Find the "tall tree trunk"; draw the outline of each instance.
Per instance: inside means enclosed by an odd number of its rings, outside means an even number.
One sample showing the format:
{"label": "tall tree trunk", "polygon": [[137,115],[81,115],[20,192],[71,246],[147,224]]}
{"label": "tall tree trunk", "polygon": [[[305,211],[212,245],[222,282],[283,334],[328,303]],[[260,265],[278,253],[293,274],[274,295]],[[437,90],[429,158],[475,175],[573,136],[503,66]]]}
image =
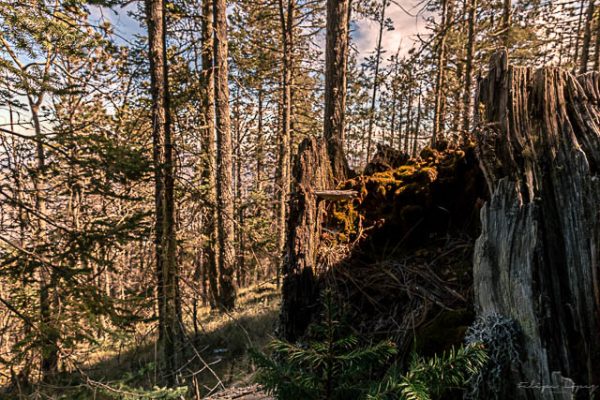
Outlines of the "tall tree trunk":
{"label": "tall tree trunk", "polygon": [[475,32],[477,17],[478,0],[469,0],[468,3],[469,7],[468,20],[468,37],[466,61],[463,100],[463,117],[462,132],[463,140],[467,140],[470,133],[470,126],[472,115],[472,102],[473,95],[472,91],[473,71],[473,64],[475,52]]}
{"label": "tall tree trunk", "polygon": [[578,23],[576,33],[576,38],[574,54],[573,61],[573,67],[572,72],[575,73],[577,68],[578,63],[579,51],[581,36],[581,27],[583,20],[584,8],[585,4],[585,0],[581,0],[580,5]]}
{"label": "tall tree trunk", "polygon": [[174,170],[172,154],[171,122],[166,41],[166,20],[164,0],[146,0],[146,13],[148,28],[151,83],[153,152],[155,176],[155,210],[156,216],[155,233],[156,265],[159,323],[159,332],[158,347],[163,372],[168,383],[172,385],[176,379],[174,372],[179,369],[183,338],[178,279],[179,274],[176,259],[176,248],[174,212]]}
{"label": "tall tree trunk", "polygon": [[237,247],[237,269],[236,274],[237,286],[241,288],[244,284],[245,270],[244,260],[245,262],[244,251],[244,219],[242,169],[243,161],[243,150],[240,117],[241,119],[240,106],[239,87],[236,88],[234,119],[236,146],[236,160],[235,169],[236,195],[235,202],[237,210],[235,230]]}
{"label": "tall tree trunk", "polygon": [[594,70],[596,71],[600,71],[600,15],[596,18],[595,31],[594,29],[595,37],[594,59]]}
{"label": "tall tree trunk", "polygon": [[[49,380],[58,372],[59,350],[58,345],[59,335],[54,318],[50,291],[56,283],[54,278],[55,272],[48,266],[42,266],[39,273],[39,281],[40,287],[39,292],[41,329],[42,333],[41,360],[41,370],[45,380]],[[47,240],[47,232],[46,221],[42,216],[46,215],[46,183],[45,179],[46,161],[44,138],[39,117],[39,109],[43,100],[43,95],[40,95],[37,101],[29,98],[29,104],[35,133],[36,155],[36,169],[33,180],[35,193],[35,210],[39,215],[37,227],[37,234],[43,241]]]}
{"label": "tall tree trunk", "polygon": [[600,214],[600,185],[596,177],[600,159],[600,131],[596,122],[600,115],[597,89],[600,80],[597,75],[575,77],[569,73],[555,68],[533,69],[508,65],[508,57],[503,52],[493,57],[489,74],[480,84],[478,104],[483,104],[485,112],[481,117],[479,147],[481,163],[492,197],[481,211],[482,232],[476,243],[474,255],[474,292],[477,312],[480,316],[499,315],[511,319],[520,329],[520,352],[501,387],[491,388],[502,398],[552,399],[593,398],[593,388],[600,386],[600,336],[600,282],[598,272],[600,237],[598,218]]}
{"label": "tall tree trunk", "polygon": [[448,21],[451,17],[452,11],[452,0],[443,0],[442,5],[442,17],[440,25],[440,34],[438,46],[437,69],[435,91],[434,118],[433,132],[431,142],[433,146],[435,146],[439,135],[443,134],[442,129],[444,117],[443,115],[444,91],[443,89],[444,85],[446,66],[446,42],[449,25]]}
{"label": "tall tree trunk", "polygon": [[421,122],[422,110],[422,88],[420,85],[419,87],[418,104],[417,111],[417,115],[415,127],[414,139],[413,144],[412,155],[414,158],[417,154],[418,144],[418,140]]}
{"label": "tall tree trunk", "polygon": [[407,108],[406,114],[407,113],[405,127],[405,129],[404,152],[408,154],[410,150],[410,135],[412,124],[412,113],[414,97],[413,89],[409,88]]}
{"label": "tall tree trunk", "polygon": [[401,151],[402,149],[402,137],[403,133],[402,126],[403,128],[402,119],[402,110],[404,106],[405,97],[404,96],[402,92],[399,95],[399,103],[396,108],[398,109],[397,114],[397,120],[396,124],[397,128],[397,149]]}
{"label": "tall tree trunk", "polygon": [[588,64],[589,60],[591,43],[592,39],[593,31],[592,27],[593,23],[595,6],[595,0],[590,0],[587,11],[586,19],[585,24],[585,29],[582,46],[582,52],[579,73],[582,74],[588,72]]}
{"label": "tall tree trunk", "polygon": [[[283,0],[279,0],[279,14],[282,40],[283,44],[282,63],[282,95],[281,126],[278,173],[279,198],[278,217],[278,250],[283,254],[285,245],[286,235],[287,206],[290,187],[290,162],[292,106],[291,92],[292,78],[293,59],[295,8],[295,0],[290,0],[284,5]],[[277,279],[278,285],[280,280],[280,269],[278,265],[277,272]]]}
{"label": "tall tree trunk", "polygon": [[376,51],[375,67],[371,100],[369,115],[369,122],[367,144],[367,162],[369,162],[371,157],[371,151],[373,136],[377,93],[379,84],[379,75],[380,63],[382,48],[382,41],[385,23],[385,12],[388,4],[388,0],[382,0],[382,8],[379,23],[379,28]]}
{"label": "tall tree trunk", "polygon": [[327,0],[326,64],[325,83],[324,137],[327,143],[327,150],[335,179],[344,180],[348,175],[349,169],[343,148],[345,137],[345,119],[347,84],[347,67],[349,48],[349,28],[351,8],[350,0]]}
{"label": "tall tree trunk", "polygon": [[394,143],[396,126],[396,113],[397,93],[397,89],[393,87],[392,92],[391,114],[390,127],[390,135],[389,146],[393,148],[394,147]]}
{"label": "tall tree trunk", "polygon": [[504,0],[503,3],[502,31],[502,41],[504,46],[508,49],[510,48],[511,29],[512,19],[512,0]]}
{"label": "tall tree trunk", "polygon": [[205,235],[208,239],[205,248],[207,256],[204,260],[206,273],[210,288],[210,304],[214,309],[217,305],[219,297],[218,274],[218,223],[218,212],[216,204],[216,152],[215,129],[215,107],[214,52],[213,25],[213,5],[212,0],[203,0],[202,5],[203,20],[202,27],[202,72],[201,76],[202,98],[202,113],[204,117],[202,135],[202,168],[203,182],[206,188],[206,202],[208,206],[205,213],[205,222],[203,226]]}
{"label": "tall tree trunk", "polygon": [[214,25],[215,87],[216,120],[217,142],[217,190],[218,224],[219,232],[219,281],[220,285],[219,306],[226,310],[231,310],[235,307],[236,291],[234,277],[236,257],[235,253],[233,173],[233,163],[228,78],[228,46],[226,5],[226,0],[213,0]]}
{"label": "tall tree trunk", "polygon": [[263,128],[264,110],[264,90],[262,86],[258,89],[257,100],[257,104],[258,108],[257,117],[257,132],[255,156],[256,160],[256,188],[257,192],[261,192],[263,188],[263,182],[264,152],[264,147],[265,145]]}

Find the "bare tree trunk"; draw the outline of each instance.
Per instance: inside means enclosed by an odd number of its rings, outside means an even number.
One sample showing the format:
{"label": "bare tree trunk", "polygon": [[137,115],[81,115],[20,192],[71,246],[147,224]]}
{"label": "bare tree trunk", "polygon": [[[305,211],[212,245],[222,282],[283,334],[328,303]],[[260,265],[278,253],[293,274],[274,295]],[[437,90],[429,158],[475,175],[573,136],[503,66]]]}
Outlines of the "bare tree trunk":
{"label": "bare tree trunk", "polygon": [[419,88],[418,103],[417,112],[417,116],[414,137],[412,153],[413,158],[417,155],[418,143],[419,132],[421,123],[422,105],[422,88],[420,85]]}
{"label": "bare tree trunk", "polygon": [[462,132],[463,140],[466,140],[470,132],[470,126],[472,115],[472,99],[473,95],[472,91],[473,71],[473,65],[475,50],[475,30],[477,19],[478,0],[469,0],[468,27],[468,37],[467,50],[464,85],[463,112],[464,112],[463,117]]}
{"label": "bare tree trunk", "polygon": [[234,277],[236,257],[235,253],[233,171],[233,163],[228,78],[228,44],[227,31],[226,0],[214,0],[213,6],[214,20],[215,92],[217,144],[217,196],[219,239],[219,279],[220,287],[219,306],[226,310],[231,310],[235,307],[236,291]]}
{"label": "bare tree trunk", "polygon": [[585,24],[585,30],[583,39],[581,60],[579,72],[581,74],[588,72],[588,66],[592,36],[592,28],[594,16],[595,4],[595,0],[590,0],[587,11],[586,19]]}
{"label": "bare tree trunk", "polygon": [[215,105],[214,50],[213,27],[213,5],[212,0],[203,0],[202,5],[203,22],[202,27],[202,67],[201,82],[202,92],[202,112],[204,116],[202,135],[202,170],[203,182],[207,188],[206,197],[207,209],[206,207],[204,229],[205,235],[208,239],[205,249],[207,256],[204,261],[206,273],[210,288],[210,296],[209,300],[212,308],[216,308],[219,297],[218,274],[218,226],[216,222],[218,219],[216,203],[216,152],[215,129]]}
{"label": "bare tree trunk", "polygon": [[240,117],[240,107],[239,88],[236,89],[234,120],[236,144],[236,175],[235,179],[236,183],[236,197],[235,202],[237,210],[237,217],[235,229],[237,248],[237,265],[236,278],[238,287],[244,286],[245,269],[244,240],[244,219],[242,169],[243,161],[243,151]]}
{"label": "bare tree trunk", "polygon": [[579,51],[581,36],[581,27],[583,20],[583,16],[584,10],[585,0],[581,0],[580,5],[578,23],[576,32],[577,34],[575,44],[574,54],[573,61],[573,67],[572,72],[575,74],[578,63]]}
{"label": "bare tree trunk", "polygon": [[[533,399],[564,399],[579,398],[593,398],[592,388],[600,384],[600,371],[597,367],[600,360],[600,284],[597,265],[600,253],[600,233],[598,219],[600,212],[600,185],[595,176],[600,162],[600,130],[595,122],[600,116],[596,89],[599,83],[597,75],[575,77],[568,72],[554,68],[534,69],[510,66],[505,52],[493,57],[488,77],[481,81],[478,104],[484,104],[485,112],[481,117],[479,143],[482,167],[492,196],[481,212],[482,232],[476,244],[474,259],[474,279],[477,313],[482,316],[498,314],[513,320],[522,332],[520,362],[511,369],[501,388],[492,388],[502,398]],[[521,382],[534,383],[534,387],[522,386]]]}
{"label": "bare tree trunk", "polygon": [[405,126],[404,152],[408,154],[410,150],[410,135],[412,124],[412,109],[413,109],[412,105],[414,100],[414,96],[412,88],[409,88],[407,108],[407,116]]}
{"label": "bare tree trunk", "polygon": [[446,65],[446,47],[447,31],[449,27],[449,23],[448,22],[451,17],[452,9],[452,0],[443,0],[442,5],[442,18],[440,26],[441,31],[438,46],[437,69],[435,89],[434,122],[431,142],[434,147],[437,141],[438,135],[443,135],[443,122],[444,118],[443,113],[444,93],[443,89],[444,85]]}
{"label": "bare tree trunk", "polygon": [[349,49],[349,26],[351,9],[350,0],[327,0],[327,7],[326,67],[325,84],[324,137],[327,143],[327,149],[331,163],[334,176],[337,180],[344,180],[348,175],[349,169],[343,148],[345,137],[345,119],[347,84],[347,64]]}
{"label": "bare tree trunk", "polygon": [[[293,35],[295,16],[295,0],[287,0],[287,4],[284,5],[283,0],[279,0],[279,10],[281,33],[283,45],[282,62],[283,67],[282,74],[282,93],[281,128],[278,173],[279,199],[278,214],[278,250],[283,254],[285,245],[287,212],[287,205],[290,188],[290,174],[289,167],[290,163],[292,104],[291,95],[293,56]],[[278,265],[277,272],[277,282],[280,282],[280,268]]]}
{"label": "bare tree trunk", "polygon": [[398,143],[397,148],[398,150],[402,150],[402,139],[403,133],[402,114],[402,110],[405,104],[405,98],[402,92],[399,96],[401,98],[397,107],[398,109],[398,113],[397,117],[398,121],[396,122],[397,128],[397,141]]}
{"label": "bare tree trunk", "polygon": [[256,150],[255,154],[256,160],[256,191],[261,192],[263,188],[263,176],[264,150],[265,143],[264,140],[263,124],[264,114],[264,91],[261,85],[258,91],[257,98],[258,113],[257,118],[257,127]]}
{"label": "bare tree trunk", "polygon": [[[50,291],[55,285],[54,271],[48,266],[42,266],[38,275],[40,287],[39,295],[40,307],[40,319],[42,324],[41,369],[44,379],[49,380],[58,372],[59,350],[58,346],[59,332],[55,324]],[[29,96],[29,104],[35,133],[36,155],[36,169],[33,180],[35,193],[35,209],[38,214],[37,234],[43,240],[47,240],[47,229],[46,222],[43,216],[46,215],[46,184],[45,180],[46,160],[44,138],[39,117],[39,109],[43,101],[43,94],[35,101]]]}
{"label": "bare tree trunk", "polygon": [[394,147],[394,143],[396,126],[396,110],[397,96],[397,92],[396,88],[393,88],[392,93],[391,115],[390,128],[390,137],[389,146],[393,148]]}
{"label": "bare tree trunk", "polygon": [[379,83],[379,75],[380,63],[382,48],[382,41],[385,23],[385,12],[388,4],[388,0],[382,0],[382,8],[379,23],[379,28],[376,51],[375,68],[373,82],[373,86],[369,116],[369,123],[367,145],[367,162],[369,162],[371,158],[371,151],[373,134],[375,117],[376,100]]}
{"label": "bare tree trunk", "polygon": [[512,18],[512,0],[504,0],[503,3],[502,34],[503,40],[503,44],[508,50],[510,47],[511,30]]}
{"label": "bare tree trunk", "polygon": [[594,59],[594,70],[596,71],[600,71],[600,17],[599,15],[596,19],[595,30],[595,38]]}
{"label": "bare tree trunk", "polygon": [[159,321],[159,334],[158,345],[163,374],[170,385],[174,384],[176,379],[174,372],[178,370],[181,361],[180,356],[183,338],[178,279],[179,274],[176,259],[176,247],[174,211],[174,171],[172,154],[171,122],[166,43],[166,21],[164,0],[146,0],[146,13],[148,28],[151,83],[152,110],[153,153],[155,176],[155,208],[156,218],[155,231],[156,265]]}

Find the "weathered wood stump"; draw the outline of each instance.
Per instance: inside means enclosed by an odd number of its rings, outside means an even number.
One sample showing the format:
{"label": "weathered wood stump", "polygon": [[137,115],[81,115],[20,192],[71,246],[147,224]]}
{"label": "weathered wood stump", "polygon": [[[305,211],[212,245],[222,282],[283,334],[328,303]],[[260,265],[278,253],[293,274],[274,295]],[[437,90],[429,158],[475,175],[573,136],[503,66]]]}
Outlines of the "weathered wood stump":
{"label": "weathered wood stump", "polygon": [[522,359],[512,365],[511,378],[502,385],[503,398],[546,399],[591,398],[594,385],[600,385],[600,310],[599,266],[600,258],[600,157],[600,77],[597,72],[576,77],[558,68],[533,69],[509,65],[506,53],[498,53],[492,60],[488,76],[480,82],[478,100],[479,109],[478,137],[481,162],[491,193],[491,198],[481,211],[482,233],[477,241],[474,257],[475,301],[478,315],[499,314],[512,318],[522,330]]}
{"label": "weathered wood stump", "polygon": [[318,304],[319,297],[317,256],[321,234],[324,203],[319,197],[334,187],[333,176],[325,142],[314,138],[307,138],[300,144],[298,153],[295,159],[292,173],[294,178],[291,195],[288,222],[288,235],[286,243],[286,258],[284,262],[282,295],[281,326],[281,334],[285,339],[293,341],[303,334],[313,318],[315,310]]}

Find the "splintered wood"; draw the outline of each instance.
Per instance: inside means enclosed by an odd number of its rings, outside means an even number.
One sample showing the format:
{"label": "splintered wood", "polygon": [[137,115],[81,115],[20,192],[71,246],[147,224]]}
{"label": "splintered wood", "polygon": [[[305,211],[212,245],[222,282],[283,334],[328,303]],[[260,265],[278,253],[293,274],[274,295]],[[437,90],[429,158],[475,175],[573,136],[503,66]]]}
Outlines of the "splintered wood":
{"label": "splintered wood", "polygon": [[475,298],[478,315],[501,314],[516,320],[522,331],[522,360],[515,362],[510,378],[504,382],[499,398],[571,399],[576,391],[581,395],[592,386],[600,384],[600,297],[598,273],[600,254],[600,181],[597,173],[600,163],[600,143],[599,74],[591,73],[576,77],[564,70],[556,68],[533,69],[509,65],[506,53],[502,52],[493,57],[488,76],[480,82],[478,103],[480,112],[477,131],[481,162],[491,193],[491,199],[481,210],[482,232],[476,244],[474,259]]}

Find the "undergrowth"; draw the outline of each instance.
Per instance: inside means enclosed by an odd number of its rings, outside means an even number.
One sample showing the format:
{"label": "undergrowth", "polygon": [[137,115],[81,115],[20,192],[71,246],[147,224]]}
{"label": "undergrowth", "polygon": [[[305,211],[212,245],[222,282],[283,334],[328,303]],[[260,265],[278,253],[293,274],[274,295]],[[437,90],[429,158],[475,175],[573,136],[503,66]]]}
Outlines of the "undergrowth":
{"label": "undergrowth", "polygon": [[465,388],[471,378],[479,373],[486,363],[487,356],[482,344],[475,343],[450,350],[427,359],[414,355],[408,369],[403,369],[394,361],[399,351],[391,340],[372,342],[352,334],[349,326],[344,324],[332,303],[331,294],[327,292],[324,296],[322,321],[311,327],[308,341],[295,344],[275,339],[269,346],[270,354],[254,351],[253,356],[259,371],[254,379],[279,400],[305,399],[310,400],[342,400],[346,399],[383,400],[391,399],[426,400],[439,397],[448,390]]}

